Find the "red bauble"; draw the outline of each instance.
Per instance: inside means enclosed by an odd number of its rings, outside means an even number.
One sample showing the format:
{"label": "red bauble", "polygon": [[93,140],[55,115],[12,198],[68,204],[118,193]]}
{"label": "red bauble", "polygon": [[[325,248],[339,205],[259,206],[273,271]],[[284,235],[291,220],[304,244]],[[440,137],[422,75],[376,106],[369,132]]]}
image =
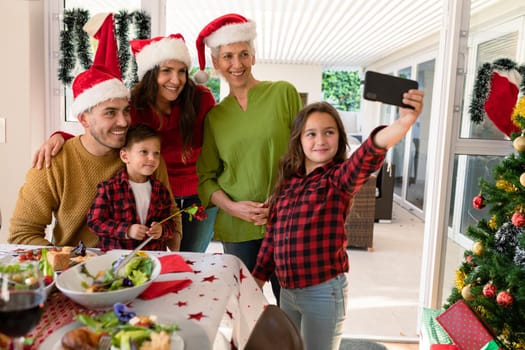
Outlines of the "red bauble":
{"label": "red bauble", "polygon": [[488,282],[483,288],[483,295],[488,298],[494,298],[496,294],[496,288],[493,283]]}
{"label": "red bauble", "polygon": [[517,212],[513,214],[512,219],[512,224],[517,227],[521,227],[525,225],[525,216],[524,214],[520,212]]}
{"label": "red bauble", "polygon": [[508,307],[512,305],[513,301],[513,298],[511,294],[507,291],[502,291],[498,293],[496,300],[499,305],[504,307]]}
{"label": "red bauble", "polygon": [[474,208],[478,209],[482,209],[486,206],[484,202],[485,198],[481,195],[477,195],[479,196],[474,197],[472,201],[472,204]]}

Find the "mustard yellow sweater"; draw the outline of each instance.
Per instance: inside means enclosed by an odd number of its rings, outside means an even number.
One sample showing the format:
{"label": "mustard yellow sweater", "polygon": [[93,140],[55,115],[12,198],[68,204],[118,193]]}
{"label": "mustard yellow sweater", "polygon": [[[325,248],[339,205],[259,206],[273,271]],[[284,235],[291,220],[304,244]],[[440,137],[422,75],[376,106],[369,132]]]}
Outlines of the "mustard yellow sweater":
{"label": "mustard yellow sweater", "polygon": [[[96,188],[98,183],[111,177],[123,166],[117,151],[104,156],[95,156],[89,153],[82,145],[78,136],[66,142],[62,150],[53,158],[51,167],[39,170],[32,168],[28,171],[25,182],[20,190],[17,202],[10,223],[8,242],[19,244],[46,245],[52,244],[45,237],[45,229],[52,221],[53,216],[57,219],[53,229],[53,244],[59,246],[76,246],[81,239],[87,247],[96,247],[98,237],[86,226],[86,215],[96,194]],[[167,175],[165,163],[162,161],[154,176],[170,189]],[[175,232],[181,233],[180,217],[177,218]]]}

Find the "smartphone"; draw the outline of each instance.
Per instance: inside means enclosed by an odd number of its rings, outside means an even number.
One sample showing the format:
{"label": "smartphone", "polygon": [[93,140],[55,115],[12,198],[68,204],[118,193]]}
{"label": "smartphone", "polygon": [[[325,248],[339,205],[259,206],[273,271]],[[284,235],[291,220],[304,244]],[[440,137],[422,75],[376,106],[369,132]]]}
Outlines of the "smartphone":
{"label": "smartphone", "polygon": [[411,89],[418,89],[418,82],[413,80],[393,76],[372,71],[366,71],[364,85],[364,99],[372,101],[378,101],[387,104],[413,109],[413,107],[405,104],[402,101],[404,93]]}

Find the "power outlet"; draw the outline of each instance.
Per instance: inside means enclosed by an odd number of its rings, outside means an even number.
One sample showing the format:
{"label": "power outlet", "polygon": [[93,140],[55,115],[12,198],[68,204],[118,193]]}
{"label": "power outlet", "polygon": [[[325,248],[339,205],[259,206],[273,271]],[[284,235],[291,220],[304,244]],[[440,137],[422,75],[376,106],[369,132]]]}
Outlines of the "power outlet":
{"label": "power outlet", "polygon": [[6,143],[6,122],[5,118],[0,118],[0,144],[2,144]]}

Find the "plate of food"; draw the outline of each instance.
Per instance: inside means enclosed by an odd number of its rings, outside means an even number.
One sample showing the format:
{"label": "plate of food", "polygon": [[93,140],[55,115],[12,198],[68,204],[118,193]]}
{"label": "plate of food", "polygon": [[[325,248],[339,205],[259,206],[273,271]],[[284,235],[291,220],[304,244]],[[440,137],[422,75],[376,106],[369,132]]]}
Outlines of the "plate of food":
{"label": "plate of food", "polygon": [[57,246],[41,247],[36,248],[20,247],[13,250],[10,254],[15,257],[20,261],[38,261],[42,263],[45,261],[50,265],[54,272],[59,272],[77,264],[84,262],[93,257],[100,255],[99,250],[88,248],[80,241],[77,246],[65,246],[61,247]]}
{"label": "plate of food", "polygon": [[77,321],[62,328],[55,332],[41,344],[40,349],[65,350],[82,348],[95,350],[100,348],[101,338],[108,338],[112,341],[108,349],[119,350],[129,349],[184,350],[184,341],[179,333],[180,329],[175,322],[161,322],[156,315],[139,315],[132,309],[121,303],[115,303],[111,311],[95,316],[91,316],[87,314],[79,314],[75,317]]}
{"label": "plate of food", "polygon": [[106,310],[110,308],[116,303],[125,303],[131,301],[137,297],[159,276],[161,267],[160,261],[153,255],[140,251],[116,273],[113,269],[114,264],[121,258],[121,253],[112,251],[103,255],[95,257],[62,272],[56,279],[56,287],[65,295],[77,303],[87,308],[97,310]]}

